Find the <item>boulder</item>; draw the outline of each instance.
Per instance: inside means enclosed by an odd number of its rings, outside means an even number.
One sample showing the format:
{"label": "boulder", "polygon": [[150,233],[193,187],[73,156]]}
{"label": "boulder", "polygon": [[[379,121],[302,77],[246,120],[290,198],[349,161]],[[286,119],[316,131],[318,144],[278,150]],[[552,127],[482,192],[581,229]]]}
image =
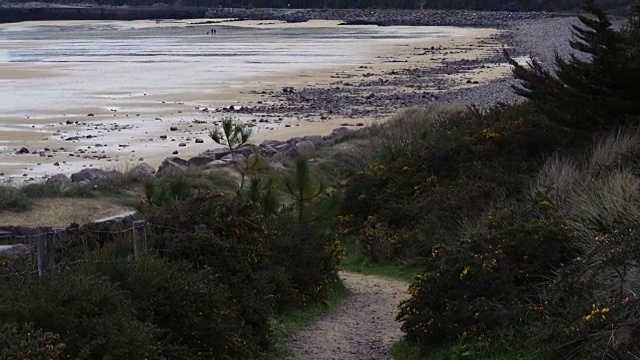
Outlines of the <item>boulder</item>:
{"label": "boulder", "polygon": [[155,171],[154,167],[145,162],[142,163],[137,165],[130,170],[129,173],[130,176],[137,180],[141,180],[154,175]]}
{"label": "boulder", "polygon": [[71,179],[67,176],[63,174],[57,174],[50,177],[50,178],[46,180],[45,184],[54,184],[56,185],[67,184],[71,182]]}
{"label": "boulder", "polygon": [[183,171],[186,169],[188,162],[185,160],[178,157],[170,157],[163,160],[156,174],[161,175],[168,173],[166,172],[179,171]]}
{"label": "boulder", "polygon": [[243,163],[246,161],[247,157],[246,157],[240,153],[236,153],[234,154],[229,154],[225,156],[218,160],[220,160],[229,163],[237,162],[239,163]]}
{"label": "boulder", "polygon": [[277,154],[278,152],[279,151],[269,145],[263,146],[262,145],[258,148],[258,152],[263,156],[267,157],[271,157]]}
{"label": "boulder", "polygon": [[206,165],[211,162],[215,160],[215,158],[214,157],[206,156],[195,156],[197,157],[190,158],[187,162],[187,166],[190,167],[198,167]]}
{"label": "boulder", "polygon": [[86,168],[77,173],[71,174],[71,182],[83,182],[87,181],[91,182],[100,181],[117,178],[122,176],[122,174],[116,170],[108,171],[103,170],[95,168]]}
{"label": "boulder", "polygon": [[29,154],[30,152],[26,147],[22,147],[21,149],[16,152],[16,154]]}
{"label": "boulder", "polygon": [[218,160],[227,155],[231,153],[230,152],[227,148],[215,148],[217,149],[213,149],[207,150],[199,154],[198,156],[203,157],[212,157],[216,160]]}
{"label": "boulder", "polygon": [[315,145],[310,141],[304,140],[296,143],[292,145],[282,151],[283,156],[290,159],[294,159],[303,156],[308,156],[312,154],[315,150]]}
{"label": "boulder", "polygon": [[350,136],[352,136],[355,132],[355,131],[345,127],[341,127],[335,129],[328,135],[322,138],[326,141],[332,144],[340,142],[345,140]]}
{"label": "boulder", "polygon": [[241,147],[235,150],[234,153],[244,156],[246,158],[247,158],[256,151],[254,149],[252,146],[243,146],[245,147]]}

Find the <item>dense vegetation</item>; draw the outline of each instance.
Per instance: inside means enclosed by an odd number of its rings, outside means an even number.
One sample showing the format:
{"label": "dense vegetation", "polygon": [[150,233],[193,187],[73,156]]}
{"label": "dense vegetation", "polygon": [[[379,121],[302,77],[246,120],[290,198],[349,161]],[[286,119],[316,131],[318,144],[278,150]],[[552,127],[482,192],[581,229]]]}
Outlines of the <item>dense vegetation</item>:
{"label": "dense vegetation", "polygon": [[[149,237],[153,253],[131,260],[130,243],[81,231],[67,243],[56,262],[73,259],[41,281],[29,276],[0,276],[0,356],[19,359],[106,358],[149,359],[253,359],[267,356],[277,337],[272,317],[325,301],[338,282],[337,271],[347,248],[349,258],[397,269],[419,269],[397,314],[406,339],[395,347],[397,359],[637,359],[640,355],[640,228],[640,101],[633,85],[640,79],[640,5],[625,27],[615,31],[600,8],[589,2],[572,46],[587,57],[557,58],[557,72],[547,72],[534,59],[528,67],[514,64],[514,76],[522,82],[516,89],[527,101],[487,109],[438,106],[407,110],[384,124],[364,129],[342,144],[317,151],[312,162],[300,158],[284,171],[238,167],[243,181],[238,189],[199,173],[173,173],[144,183],[144,196],[138,207],[152,226]],[[5,204],[20,204],[21,196],[50,196],[84,191],[34,186],[6,193]],[[210,136],[233,149],[251,135],[227,121]],[[0,275],[24,264],[1,258]]]}
{"label": "dense vegetation", "polygon": [[[327,223],[336,204],[334,196],[317,187],[305,159],[300,159],[294,172],[282,179],[292,200],[285,206],[264,206],[274,201],[255,180],[251,193],[246,189],[237,189],[236,193],[221,193],[219,189],[194,188],[187,174],[175,173],[146,183],[144,199],[139,206],[149,224],[149,253],[132,258],[131,241],[118,236],[122,232],[111,228],[81,227],[53,250],[57,267],[41,280],[32,273],[22,274],[29,264],[5,256],[0,263],[0,321],[3,331],[0,335],[3,359],[254,359],[268,356],[276,340],[272,323],[272,316],[323,303],[338,286],[337,267],[343,257],[335,226]],[[310,189],[315,194],[313,198],[305,196]]]}
{"label": "dense vegetation", "polygon": [[640,49],[640,6],[623,29],[614,31],[606,15],[590,1],[571,45],[583,55],[557,60],[555,73],[544,69],[533,59],[527,67],[512,62],[515,77],[522,82],[515,90],[529,100],[521,104],[482,110],[423,109],[406,112],[377,130],[378,147],[367,168],[346,182],[341,218],[361,254],[374,262],[422,268],[409,289],[410,297],[400,305],[398,313],[407,341],[396,348],[401,359],[421,358],[590,359],[637,359],[640,354],[636,339],[640,336],[640,277],[640,242],[637,235],[637,220],[640,215],[639,144],[640,98],[634,88],[640,73],[637,54]]}
{"label": "dense vegetation", "polygon": [[[581,5],[581,0],[569,0],[557,1],[541,0],[523,1],[501,0],[174,0],[58,0],[42,0],[46,3],[81,4],[92,3],[102,5],[112,5],[149,6],[160,4],[183,6],[212,7],[243,7],[266,8],[330,8],[347,9],[352,8],[357,9],[380,8],[401,9],[448,9],[481,10],[534,11],[561,11],[577,9]],[[598,3],[606,9],[617,9],[626,7],[633,2],[629,0],[602,0]]]}

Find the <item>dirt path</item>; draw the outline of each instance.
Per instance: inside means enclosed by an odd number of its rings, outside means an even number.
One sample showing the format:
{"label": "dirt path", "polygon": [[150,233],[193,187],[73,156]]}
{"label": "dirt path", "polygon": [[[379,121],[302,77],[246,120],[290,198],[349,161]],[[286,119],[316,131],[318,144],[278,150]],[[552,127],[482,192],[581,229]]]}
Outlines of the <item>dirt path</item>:
{"label": "dirt path", "polygon": [[406,291],[408,287],[407,283],[400,281],[376,276],[345,272],[341,272],[340,276],[351,293],[351,297],[347,299],[341,308],[335,312],[326,316],[310,327],[293,336],[289,341],[290,348],[299,360],[392,360],[388,346],[401,338],[400,324],[394,320],[399,301],[407,296]]}

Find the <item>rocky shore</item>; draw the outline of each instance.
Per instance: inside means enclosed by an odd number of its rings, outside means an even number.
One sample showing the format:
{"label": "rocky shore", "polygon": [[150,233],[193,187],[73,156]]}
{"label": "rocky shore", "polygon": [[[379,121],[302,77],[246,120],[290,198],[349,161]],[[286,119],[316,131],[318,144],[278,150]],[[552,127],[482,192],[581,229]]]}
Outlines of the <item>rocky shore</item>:
{"label": "rocky shore", "polygon": [[[512,87],[516,82],[505,73],[505,77],[480,84],[472,74],[487,71],[497,66],[504,66],[505,60],[499,49],[483,57],[450,62],[444,61],[445,55],[455,50],[436,47],[415,47],[411,51],[435,62],[438,66],[422,67],[404,66],[401,60],[390,57],[388,61],[397,63],[393,70],[373,71],[362,65],[357,73],[336,72],[331,75],[332,82],[323,86],[283,87],[277,90],[258,92],[263,100],[240,106],[236,105],[206,110],[213,116],[244,115],[267,122],[277,119],[290,118],[321,122],[328,119],[345,119],[341,125],[352,129],[364,125],[363,118],[384,118],[403,108],[425,105],[432,102],[456,102],[465,105],[487,106],[517,101],[518,97],[513,92]],[[397,24],[413,19],[423,25],[449,21],[449,25],[461,25],[484,27],[499,27],[504,30],[496,39],[503,43],[514,57],[533,55],[546,66],[552,66],[556,50],[562,56],[567,56],[571,51],[568,41],[575,18],[561,17],[543,13],[484,13],[451,11],[417,12],[413,15],[399,10],[395,11],[374,11],[370,19],[383,19],[385,24]],[[287,12],[276,10],[240,10],[236,13],[225,12],[234,9],[220,9],[207,15],[217,17],[236,16],[294,21],[302,14],[306,19],[338,17],[344,21],[355,21],[367,14],[360,10],[294,10]],[[173,167],[182,168],[205,165],[225,166],[233,161],[228,154],[216,153],[202,154],[192,160],[188,158],[168,158],[158,170],[144,165],[139,170],[147,173],[162,172],[162,168]],[[320,141],[296,138],[286,142],[265,142],[256,152],[269,157],[289,156],[300,149],[310,149],[309,141],[315,147],[324,146],[325,140]],[[75,182],[80,182],[118,175],[114,173],[101,173],[92,168],[75,177]],[[469,46],[480,49],[489,45],[480,41]],[[74,180],[55,175],[50,182]],[[445,14],[458,14],[451,19],[445,21]],[[91,155],[80,153],[74,156],[86,157]],[[247,158],[252,154],[248,152],[242,155]],[[426,13],[437,14],[429,18]],[[139,162],[148,161],[140,157]]]}
{"label": "rocky shore", "polygon": [[[481,85],[469,75],[467,79],[462,81],[464,86],[460,87],[460,80],[449,76],[453,74],[473,74],[497,66],[505,66],[506,60],[500,50],[486,57],[452,62],[442,62],[439,66],[427,68],[410,68],[388,71],[381,74],[366,74],[356,77],[350,74],[337,73],[332,76],[335,80],[330,87],[283,88],[281,92],[271,92],[267,94],[279,101],[275,104],[245,107],[227,110],[233,113],[254,114],[258,113],[276,116],[318,117],[322,120],[334,116],[356,119],[368,116],[385,117],[403,108],[424,105],[431,102],[454,102],[466,105],[491,106],[500,103],[509,103],[520,100],[511,87],[518,83],[508,75]],[[571,25],[575,25],[578,19],[569,17],[554,17],[549,14],[540,14],[534,15],[522,13],[512,16],[540,16],[532,19],[507,21],[500,26],[506,31],[497,37],[513,57],[525,58],[533,56],[548,68],[552,68],[556,51],[561,57],[566,57],[574,51],[568,44],[571,37]],[[416,48],[415,51],[435,59],[446,54],[446,50],[435,48]],[[499,17],[499,13],[486,13],[480,16]],[[474,46],[481,47],[485,44],[480,42]]]}
{"label": "rocky shore", "polygon": [[553,18],[561,15],[544,12],[518,12],[496,11],[487,12],[456,10],[397,10],[387,9],[383,10],[371,9],[297,9],[293,10],[277,9],[255,9],[221,8],[219,9],[210,9],[206,15],[210,18],[235,18],[241,20],[278,20],[288,22],[303,22],[311,20],[336,20],[343,21],[345,25],[414,26],[450,26],[504,28],[508,22],[517,21]]}

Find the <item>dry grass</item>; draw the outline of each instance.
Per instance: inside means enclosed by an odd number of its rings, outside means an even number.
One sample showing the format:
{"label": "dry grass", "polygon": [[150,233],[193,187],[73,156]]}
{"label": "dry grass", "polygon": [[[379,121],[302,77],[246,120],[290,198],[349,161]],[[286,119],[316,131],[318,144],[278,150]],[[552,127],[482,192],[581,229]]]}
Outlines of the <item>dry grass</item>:
{"label": "dry grass", "polygon": [[591,150],[586,156],[575,158],[554,156],[545,163],[534,182],[533,190],[547,192],[553,199],[558,209],[569,221],[587,245],[595,234],[595,228],[614,227],[618,224],[635,224],[640,222],[640,179],[636,174],[635,164],[627,162],[616,162],[626,156],[640,153],[640,131],[633,129],[624,131],[616,131],[596,138]]}
{"label": "dry grass", "polygon": [[113,216],[133,210],[124,206],[115,204],[106,199],[88,198],[47,198],[35,200],[31,210],[18,213],[5,211],[0,213],[0,224],[16,226],[40,226],[65,227],[74,222],[81,224],[91,222],[106,217]]}

